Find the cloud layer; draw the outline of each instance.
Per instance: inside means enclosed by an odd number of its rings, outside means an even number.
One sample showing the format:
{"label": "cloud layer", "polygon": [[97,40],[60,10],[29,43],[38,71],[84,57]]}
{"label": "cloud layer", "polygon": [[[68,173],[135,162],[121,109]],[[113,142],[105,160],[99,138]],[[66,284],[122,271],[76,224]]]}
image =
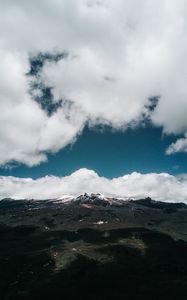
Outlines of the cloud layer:
{"label": "cloud layer", "polygon": [[[15,161],[32,166],[46,160],[48,152],[55,152],[73,142],[80,133],[85,125],[107,124],[113,128],[123,130],[129,126],[134,126],[144,122],[144,117],[149,115],[149,119],[156,126],[162,126],[165,133],[170,134],[187,134],[187,89],[186,85],[187,77],[187,62],[186,58],[187,46],[187,6],[185,0],[141,0],[68,0],[14,1],[8,0],[0,2],[0,54],[1,58],[0,73],[0,166]],[[29,92],[31,82],[27,75],[30,69],[29,58],[39,52],[55,53],[56,51],[69,53],[67,57],[58,61],[46,61],[36,78],[42,84],[51,88],[54,104],[63,99],[62,106],[50,116]],[[147,110],[148,99],[153,96],[160,96],[160,100],[157,106],[151,113]],[[184,147],[178,147],[179,142],[167,154],[183,151]]]}
{"label": "cloud layer", "polygon": [[28,178],[0,177],[0,199],[7,197],[11,197],[17,199],[31,198],[36,199],[52,199],[60,197],[67,194],[75,195],[79,195],[86,192],[89,193],[102,193],[109,196],[134,197],[136,198],[147,197],[149,196],[156,200],[179,202],[183,202],[187,203],[187,177],[186,175],[179,177],[172,176],[166,173],[156,174],[157,173],[147,174],[142,174],[134,172],[134,173],[117,178],[112,179],[108,179],[100,176],[92,170],[84,169],[80,169],[69,176],[61,177],[48,176],[35,180]]}

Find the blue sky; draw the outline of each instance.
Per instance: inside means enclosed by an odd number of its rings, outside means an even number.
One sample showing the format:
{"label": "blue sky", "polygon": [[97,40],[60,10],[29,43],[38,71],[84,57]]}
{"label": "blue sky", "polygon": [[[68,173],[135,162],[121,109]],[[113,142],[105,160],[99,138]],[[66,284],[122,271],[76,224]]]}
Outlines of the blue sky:
{"label": "blue sky", "polygon": [[22,165],[18,165],[12,169],[0,168],[0,175],[23,177],[29,177],[36,178],[48,175],[62,176],[71,174],[73,172],[81,168],[86,168],[94,170],[101,176],[104,176],[109,178],[118,177],[135,171],[143,173],[157,172],[155,173],[166,172],[172,174],[187,173],[187,155],[183,153],[179,153],[171,155],[166,155],[165,150],[171,143],[175,141],[175,136],[167,136],[162,134],[162,129],[153,127],[150,125],[144,126],[146,127],[141,126],[133,129],[129,129],[125,132],[117,131],[111,131],[111,129],[106,127],[102,129],[97,128],[93,129],[85,128],[83,132],[78,138],[76,142],[55,154],[48,156],[48,161],[32,168]]}

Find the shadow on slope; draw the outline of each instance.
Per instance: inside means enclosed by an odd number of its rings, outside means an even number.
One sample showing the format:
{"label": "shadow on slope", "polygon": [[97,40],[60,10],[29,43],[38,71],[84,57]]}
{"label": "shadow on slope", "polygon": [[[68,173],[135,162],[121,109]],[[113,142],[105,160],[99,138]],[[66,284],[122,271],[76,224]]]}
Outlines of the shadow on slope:
{"label": "shadow on slope", "polygon": [[130,228],[107,230],[81,229],[75,232],[67,231],[41,231],[39,227],[27,226],[21,226],[13,228],[1,226],[0,235],[1,240],[0,249],[0,299],[4,300],[29,299],[90,299],[156,299],[187,299],[187,242],[173,240],[170,236],[143,228]]}

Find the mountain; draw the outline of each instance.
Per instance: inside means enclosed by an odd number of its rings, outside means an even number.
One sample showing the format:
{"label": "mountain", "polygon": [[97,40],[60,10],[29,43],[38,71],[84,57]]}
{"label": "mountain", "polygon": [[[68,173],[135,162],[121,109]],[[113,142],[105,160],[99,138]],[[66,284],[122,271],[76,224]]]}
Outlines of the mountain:
{"label": "mountain", "polygon": [[126,197],[111,197],[98,193],[93,193],[89,194],[85,193],[78,196],[68,195],[64,195],[58,198],[54,199],[39,200],[31,199],[23,199],[17,200],[10,198],[5,198],[0,201],[1,208],[3,205],[8,206],[20,206],[18,205],[35,206],[36,207],[48,205],[49,206],[65,204],[71,204],[83,206],[88,205],[90,208],[95,206],[112,207],[121,207],[129,205],[134,206],[141,206],[158,209],[163,209],[168,210],[168,213],[180,209],[187,208],[186,204],[179,202],[175,202],[171,203],[154,200],[149,197],[141,199],[137,199]]}
{"label": "mountain", "polygon": [[11,199],[0,200],[0,299],[28,300],[35,299],[89,299],[101,299],[105,300],[112,299],[157,299],[162,300],[187,299],[187,288],[186,284],[187,272],[187,206],[182,203],[170,203],[154,201],[150,198],[136,200],[128,198],[118,198],[97,194],[85,194],[76,197],[68,194],[57,199],[36,200],[32,199],[15,200]]}
{"label": "mountain", "polygon": [[89,195],[86,193],[84,194],[79,196],[74,200],[77,202],[82,205],[85,204],[94,205],[98,205],[106,207],[109,206],[120,206],[124,205],[124,202],[129,200],[129,199],[127,200],[126,198],[122,199],[112,197],[108,197],[104,195],[99,193],[95,194],[93,193]]}

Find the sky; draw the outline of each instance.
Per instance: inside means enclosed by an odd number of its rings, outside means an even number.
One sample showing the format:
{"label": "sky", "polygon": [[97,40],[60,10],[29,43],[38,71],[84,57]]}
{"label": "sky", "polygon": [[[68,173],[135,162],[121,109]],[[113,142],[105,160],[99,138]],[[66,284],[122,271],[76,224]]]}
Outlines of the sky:
{"label": "sky", "polygon": [[65,193],[76,194],[87,192],[101,192],[113,195],[141,197],[148,196],[167,201],[187,201],[187,63],[186,57],[187,47],[187,5],[185,0],[143,0],[43,0],[39,1],[7,0],[0,3],[0,133],[0,197],[50,198],[59,197]]}
{"label": "sky", "polygon": [[124,132],[119,131],[111,132],[110,128],[97,128],[93,129],[85,128],[81,135],[74,144],[68,146],[55,154],[48,155],[48,162],[40,164],[34,167],[28,167],[24,165],[17,165],[10,167],[1,167],[0,171],[1,175],[7,176],[26,177],[31,177],[35,179],[46,175],[63,176],[67,176],[81,168],[87,168],[95,171],[101,176],[112,178],[124,175],[135,171],[141,173],[158,172],[167,172],[173,175],[183,173],[187,173],[187,155],[183,153],[179,153],[176,155],[165,155],[165,150],[167,147],[175,138],[170,136],[162,137],[162,130],[159,128],[154,128],[149,125],[132,129],[128,129]]}

